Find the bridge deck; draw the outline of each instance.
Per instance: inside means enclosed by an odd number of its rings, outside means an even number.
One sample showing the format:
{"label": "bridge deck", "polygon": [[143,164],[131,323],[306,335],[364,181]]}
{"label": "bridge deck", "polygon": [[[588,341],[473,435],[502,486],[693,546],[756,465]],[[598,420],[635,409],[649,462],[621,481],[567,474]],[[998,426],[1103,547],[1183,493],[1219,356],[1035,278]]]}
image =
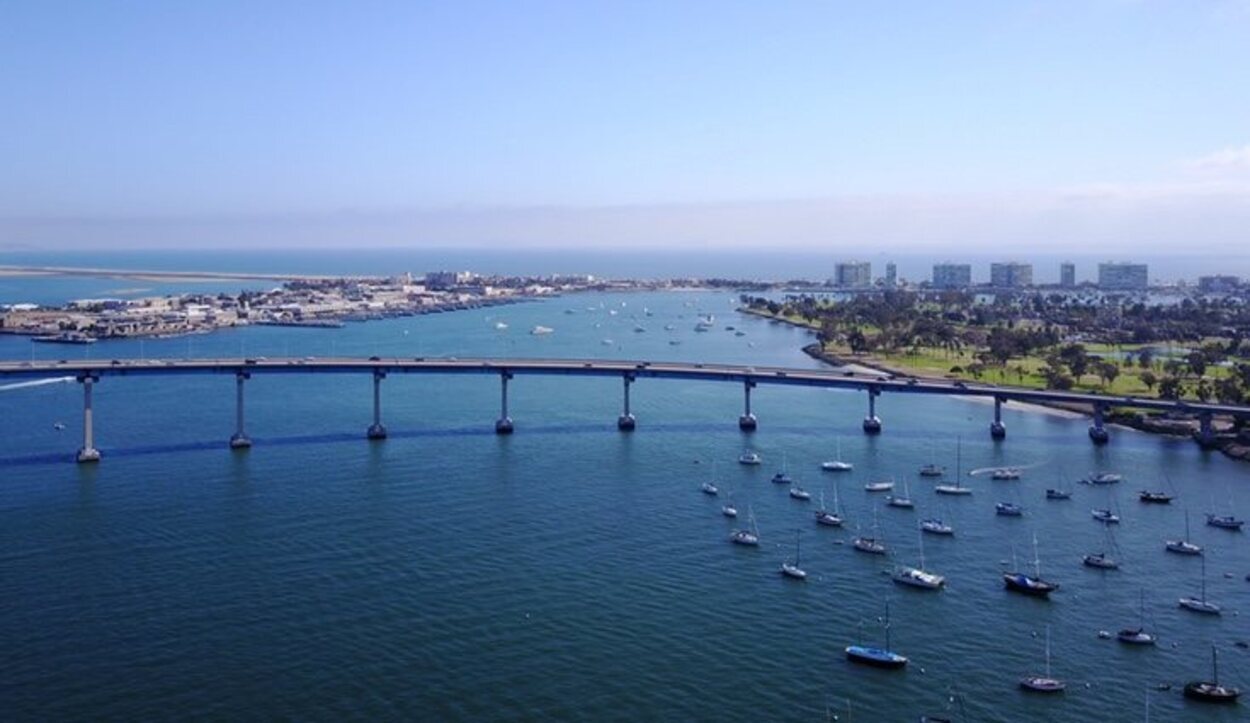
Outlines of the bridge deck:
{"label": "bridge deck", "polygon": [[456,374],[567,375],[675,379],[836,388],[884,393],[931,394],[986,397],[1009,401],[1114,406],[1250,417],[1250,406],[1229,405],[1105,395],[1093,393],[1027,389],[972,383],[918,380],[836,370],[818,370],[740,365],[588,359],[526,359],[431,357],[400,358],[390,357],[350,358],[260,358],[44,361],[0,361],[0,379],[34,379],[70,376],[85,378],[203,374],[308,374],[329,373]]}

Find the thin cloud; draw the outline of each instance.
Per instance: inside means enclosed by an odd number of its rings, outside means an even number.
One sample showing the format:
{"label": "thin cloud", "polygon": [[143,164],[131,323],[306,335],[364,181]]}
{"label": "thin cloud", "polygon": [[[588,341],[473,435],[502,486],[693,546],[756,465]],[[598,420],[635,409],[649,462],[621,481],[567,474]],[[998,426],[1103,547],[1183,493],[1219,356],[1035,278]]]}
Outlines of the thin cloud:
{"label": "thin cloud", "polygon": [[1192,160],[1187,165],[1192,168],[1202,170],[1250,170],[1250,144],[1239,147],[1228,147]]}

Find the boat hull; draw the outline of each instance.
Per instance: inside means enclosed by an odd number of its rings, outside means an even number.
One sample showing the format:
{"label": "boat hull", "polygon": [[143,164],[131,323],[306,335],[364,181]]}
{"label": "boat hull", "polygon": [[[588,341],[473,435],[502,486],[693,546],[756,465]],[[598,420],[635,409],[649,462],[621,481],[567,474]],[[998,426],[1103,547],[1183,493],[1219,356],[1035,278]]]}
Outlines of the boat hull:
{"label": "boat hull", "polygon": [[872,648],[866,648],[859,646],[851,646],[846,649],[846,655],[849,660],[856,663],[886,669],[899,669],[905,667],[908,661],[906,657],[884,650]]}

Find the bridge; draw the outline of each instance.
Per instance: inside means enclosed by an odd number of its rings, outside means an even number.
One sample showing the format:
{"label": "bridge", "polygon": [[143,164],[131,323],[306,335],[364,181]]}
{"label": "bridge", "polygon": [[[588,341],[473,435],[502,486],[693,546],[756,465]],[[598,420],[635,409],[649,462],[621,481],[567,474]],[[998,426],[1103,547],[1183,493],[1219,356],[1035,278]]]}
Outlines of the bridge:
{"label": "bridge", "polygon": [[498,434],[511,434],[515,428],[508,411],[508,384],[518,375],[610,377],[623,380],[623,407],[617,423],[622,432],[636,429],[636,419],[630,409],[630,388],[637,380],[649,378],[737,383],[744,389],[744,411],[737,421],[742,432],[755,431],[758,421],[751,408],[751,391],[761,384],[857,390],[867,394],[867,413],[862,425],[865,434],[880,434],[884,426],[876,413],[876,400],[882,393],[944,395],[988,398],[994,401],[993,421],[988,425],[992,438],[1000,440],[1007,436],[1001,416],[1002,405],[1009,402],[1079,405],[1087,406],[1094,417],[1088,433],[1094,444],[1104,444],[1111,439],[1103,418],[1111,406],[1174,412],[1197,416],[1200,422],[1198,442],[1209,445],[1213,440],[1212,419],[1215,414],[1250,419],[1250,406],[1201,403],[1066,391],[1038,390],[951,381],[926,380],[844,370],[816,370],[738,365],[587,359],[464,359],[452,357],[372,358],[317,358],[135,359],[64,361],[0,361],[0,381],[72,377],[83,387],[83,444],[76,455],[79,462],[97,462],[101,455],[94,445],[92,388],[110,377],[169,376],[202,374],[234,376],[236,384],[236,428],[228,443],[234,449],[250,447],[252,443],[245,430],[244,383],[254,375],[311,374],[368,374],[373,378],[373,419],[366,431],[367,439],[383,439],[388,435],[381,416],[381,383],[389,374],[470,374],[498,376],[501,386],[501,411],[494,428]]}

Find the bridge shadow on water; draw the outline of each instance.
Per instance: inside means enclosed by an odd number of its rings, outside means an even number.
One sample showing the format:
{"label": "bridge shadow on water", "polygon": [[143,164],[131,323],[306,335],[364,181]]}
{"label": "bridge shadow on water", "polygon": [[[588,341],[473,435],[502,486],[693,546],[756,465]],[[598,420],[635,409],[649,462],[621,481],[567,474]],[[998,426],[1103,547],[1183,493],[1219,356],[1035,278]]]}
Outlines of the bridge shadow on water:
{"label": "bridge shadow on water", "polygon": [[[209,440],[123,447],[100,447],[103,459],[152,456],[207,451],[230,451],[225,438]],[[252,437],[253,448],[302,447],[332,444],[360,444],[369,442],[361,431],[275,437]],[[388,439],[425,439],[491,437],[497,436],[492,426],[475,426],[432,429],[388,429]],[[596,424],[518,425],[516,434],[572,436],[579,435],[622,435],[614,423]],[[737,430],[722,422],[640,424],[632,435],[673,434],[730,434]],[[0,457],[0,468],[70,463],[75,461],[76,448],[65,451]],[[767,432],[769,443],[776,443],[776,435],[832,437],[837,433],[829,428],[800,425],[768,425]],[[916,430],[895,430],[875,439],[886,441],[932,441],[932,434]],[[1069,440],[1067,435],[1057,433],[1032,436],[1061,444]],[[743,441],[748,444],[756,435],[742,435]]]}

